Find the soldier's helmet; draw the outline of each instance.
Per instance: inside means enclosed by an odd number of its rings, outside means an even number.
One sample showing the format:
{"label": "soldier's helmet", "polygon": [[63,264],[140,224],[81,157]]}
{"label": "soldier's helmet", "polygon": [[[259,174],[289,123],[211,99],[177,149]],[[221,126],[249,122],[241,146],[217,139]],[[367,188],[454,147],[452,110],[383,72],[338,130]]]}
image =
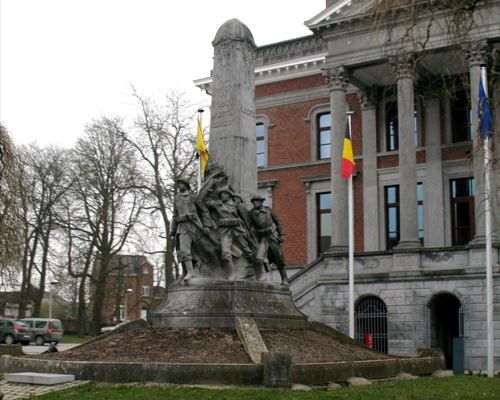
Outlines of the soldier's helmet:
{"label": "soldier's helmet", "polygon": [[188,178],[184,177],[179,177],[178,179],[177,177],[176,183],[182,182],[186,184],[190,189],[191,187],[190,182]]}
{"label": "soldier's helmet", "polygon": [[259,200],[263,202],[265,201],[265,198],[257,194],[253,194],[255,195],[252,195],[251,199],[252,203],[254,200]]}
{"label": "soldier's helmet", "polygon": [[225,192],[227,193],[232,197],[234,196],[234,192],[227,186],[220,187],[218,191],[219,197],[221,193]]}

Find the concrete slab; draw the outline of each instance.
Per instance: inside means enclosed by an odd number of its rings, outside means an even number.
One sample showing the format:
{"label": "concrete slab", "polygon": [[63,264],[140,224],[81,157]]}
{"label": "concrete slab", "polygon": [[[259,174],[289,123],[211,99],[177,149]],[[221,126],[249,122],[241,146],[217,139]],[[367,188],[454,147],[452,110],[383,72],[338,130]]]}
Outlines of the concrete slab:
{"label": "concrete slab", "polygon": [[26,372],[22,373],[5,373],[5,380],[8,382],[23,383],[41,385],[53,385],[65,383],[75,381],[75,376],[68,374],[55,374],[45,373]]}
{"label": "concrete slab", "polygon": [[236,317],[235,326],[239,337],[244,347],[251,359],[256,364],[262,364],[262,353],[267,353],[268,350],[263,340],[256,323],[253,318]]}

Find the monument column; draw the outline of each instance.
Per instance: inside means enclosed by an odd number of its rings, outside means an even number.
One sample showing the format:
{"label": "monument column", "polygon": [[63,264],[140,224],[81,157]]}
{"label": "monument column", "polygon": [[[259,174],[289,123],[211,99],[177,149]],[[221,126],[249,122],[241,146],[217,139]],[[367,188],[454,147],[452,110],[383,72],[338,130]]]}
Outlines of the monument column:
{"label": "monument column", "polygon": [[377,156],[377,134],[376,129],[377,125],[376,116],[376,92],[372,89],[368,89],[361,94],[362,139],[363,159],[363,205],[364,227],[364,251],[375,251],[379,250],[379,218],[378,195]]}
{"label": "monument column", "polygon": [[213,42],[214,50],[214,59],[211,116],[211,127],[209,147],[209,155],[220,164],[228,176],[231,187],[242,195],[246,203],[249,203],[250,196],[257,191],[256,143],[255,112],[255,45],[253,37],[249,29],[237,19],[232,19],[223,24],[218,31]]}
{"label": "monument column", "polygon": [[393,58],[392,61],[397,82],[399,141],[399,166],[400,184],[399,188],[400,202],[400,241],[397,247],[399,249],[409,249],[421,247],[421,244],[418,238],[418,221],[417,198],[416,188],[417,184],[416,165],[416,151],[414,125],[414,89],[415,67],[413,54],[402,54]]}
{"label": "monument column", "polygon": [[487,56],[487,47],[486,42],[472,42],[466,54],[469,68],[471,111],[471,132],[473,147],[473,160],[475,191],[474,195],[475,213],[475,235],[472,243],[485,243],[485,205],[484,201],[485,183],[484,178],[485,174],[484,163],[484,153],[483,144],[478,133],[479,121],[477,111],[479,92],[479,85],[481,66],[486,64]]}
{"label": "monument column", "polygon": [[330,251],[335,253],[342,252],[347,252],[348,248],[348,181],[344,179],[340,176],[341,171],[343,144],[346,126],[346,102],[345,95],[348,84],[347,72],[343,66],[329,68],[324,70],[324,74],[327,86],[330,92],[331,134],[331,163],[332,225],[332,238]]}

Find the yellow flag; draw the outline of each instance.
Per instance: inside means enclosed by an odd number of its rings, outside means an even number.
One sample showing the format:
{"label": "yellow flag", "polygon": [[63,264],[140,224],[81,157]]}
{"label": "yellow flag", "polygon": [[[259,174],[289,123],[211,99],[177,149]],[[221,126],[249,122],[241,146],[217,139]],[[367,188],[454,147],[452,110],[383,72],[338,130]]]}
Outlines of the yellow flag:
{"label": "yellow flag", "polygon": [[198,116],[197,133],[196,149],[197,151],[199,156],[200,164],[201,176],[205,176],[204,175],[206,164],[208,160],[208,153],[206,147],[202,130],[200,118]]}

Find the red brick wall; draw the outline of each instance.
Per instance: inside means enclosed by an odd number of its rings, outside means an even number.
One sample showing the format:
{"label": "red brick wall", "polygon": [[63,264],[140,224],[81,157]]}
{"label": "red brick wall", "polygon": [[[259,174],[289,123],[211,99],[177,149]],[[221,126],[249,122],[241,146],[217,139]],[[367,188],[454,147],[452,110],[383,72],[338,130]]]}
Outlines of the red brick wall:
{"label": "red brick wall", "polygon": [[[149,274],[142,274],[142,267],[146,264],[142,264],[139,269],[140,273],[137,275],[132,275],[123,277],[123,287],[132,289],[133,291],[128,294],[127,307],[127,316],[129,320],[137,319],[140,318],[140,314],[142,307],[148,308],[153,297],[154,273],[152,264],[147,264],[149,268]],[[116,303],[115,296],[115,282],[118,277],[117,276],[109,275],[106,281],[106,294],[103,305],[101,322],[107,324],[115,324],[119,321],[114,320],[114,311]],[[142,285],[150,285],[150,297],[142,297]],[[121,300],[121,304],[125,304],[124,294]]]}
{"label": "red brick wall", "polygon": [[316,105],[328,103],[330,99],[326,98],[281,106],[259,109],[256,114],[262,115],[266,115],[274,126],[268,130],[268,166],[283,165],[294,163],[308,162],[311,161],[311,123],[305,121],[311,109]]}
{"label": "red brick wall", "polygon": [[307,207],[306,190],[301,178],[309,176],[328,174],[330,170],[329,164],[296,168],[292,168],[274,171],[263,171],[258,173],[258,180],[278,179],[278,183],[273,193],[273,210],[281,221],[285,235],[285,241],[283,245],[284,252],[287,265],[304,265],[307,261]]}
{"label": "red brick wall", "polygon": [[255,94],[256,98],[281,93],[322,86],[325,84],[325,78],[320,74],[304,77],[266,84],[256,86],[256,92]]}
{"label": "red brick wall", "polygon": [[443,161],[454,160],[467,159],[471,159],[472,157],[472,146],[468,145],[470,146],[451,148],[447,148],[442,150],[442,157]]}

